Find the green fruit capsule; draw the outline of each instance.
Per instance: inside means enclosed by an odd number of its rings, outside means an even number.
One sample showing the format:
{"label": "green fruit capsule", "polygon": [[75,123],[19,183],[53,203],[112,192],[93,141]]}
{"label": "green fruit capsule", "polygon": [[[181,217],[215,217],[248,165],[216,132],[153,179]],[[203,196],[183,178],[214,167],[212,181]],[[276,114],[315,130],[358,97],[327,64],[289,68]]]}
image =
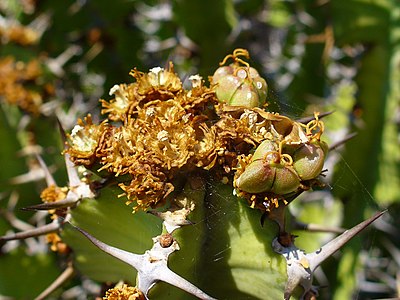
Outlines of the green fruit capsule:
{"label": "green fruit capsule", "polygon": [[278,148],[277,144],[270,140],[264,140],[257,148],[254,153],[252,158],[252,162],[253,161],[261,159],[266,159],[270,162],[272,161],[270,160],[272,159],[264,157],[270,152],[276,152]]}
{"label": "green fruit capsule", "polygon": [[296,172],[292,167],[279,164],[269,163],[260,159],[249,164],[244,171],[236,181],[236,186],[241,190],[248,193],[255,193],[271,192],[278,195],[284,195],[293,192],[299,188],[300,184],[300,179]]}
{"label": "green fruit capsule", "polygon": [[227,75],[232,75],[234,70],[232,66],[221,66],[223,67],[219,67],[214,73],[212,78],[213,82],[217,82],[220,79],[226,76]]}
{"label": "green fruit capsule", "polygon": [[232,96],[229,102],[230,105],[239,106],[254,107],[258,107],[259,105],[259,96],[250,86],[246,85],[243,84]]}
{"label": "green fruit capsule", "polygon": [[239,189],[248,193],[260,193],[270,191],[273,185],[275,176],[275,168],[270,166],[266,161],[258,160],[253,162],[246,166],[245,170],[236,181],[236,184]]}
{"label": "green fruit capsule", "polygon": [[268,86],[264,78],[261,77],[256,69],[255,69],[251,67],[249,69],[250,78],[251,78],[254,90],[256,91],[259,96],[260,100],[261,103],[264,104],[267,98]]}
{"label": "green fruit capsule", "polygon": [[219,101],[224,103],[231,104],[231,101],[234,95],[240,88],[243,83],[242,82],[237,76],[231,75],[228,74],[220,78],[217,82],[217,86],[215,91],[217,97]]}
{"label": "green fruit capsule", "polygon": [[219,101],[230,105],[250,107],[260,107],[265,103],[267,95],[267,90],[268,90],[266,81],[262,78],[254,68],[248,67],[244,67],[233,64],[229,66],[222,66],[216,70],[212,78],[212,82],[216,85],[215,92]]}
{"label": "green fruit capsule", "polygon": [[324,149],[325,143],[321,145],[317,143],[313,143],[309,144],[306,144],[297,149],[293,156],[294,163],[293,164],[294,168],[302,180],[310,180],[316,178],[321,172],[323,168],[325,159],[325,153]]}
{"label": "green fruit capsule", "polygon": [[277,147],[275,143],[269,140],[266,140],[259,145],[256,150],[249,165],[247,165],[244,171],[236,181],[236,186],[241,190],[248,193],[257,193],[270,192],[279,195],[284,195],[292,192],[298,189],[300,185],[300,179],[293,167],[280,163],[280,158],[278,153],[276,150]]}
{"label": "green fruit capsule", "polygon": [[275,177],[273,185],[270,191],[276,194],[280,195],[284,195],[295,191],[299,188],[300,184],[300,179],[295,170],[290,166],[279,165],[275,167]]}

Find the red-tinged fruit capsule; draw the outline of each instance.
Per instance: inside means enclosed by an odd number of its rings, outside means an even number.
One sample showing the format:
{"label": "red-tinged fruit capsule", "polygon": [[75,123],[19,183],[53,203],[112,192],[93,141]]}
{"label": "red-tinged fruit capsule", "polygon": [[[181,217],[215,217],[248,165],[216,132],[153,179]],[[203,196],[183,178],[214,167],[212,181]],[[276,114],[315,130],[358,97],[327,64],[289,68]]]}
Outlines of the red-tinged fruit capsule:
{"label": "red-tinged fruit capsule", "polygon": [[275,168],[270,166],[268,162],[260,160],[257,160],[247,165],[245,170],[236,181],[236,184],[239,189],[248,193],[260,193],[270,191],[274,183],[275,173]]}

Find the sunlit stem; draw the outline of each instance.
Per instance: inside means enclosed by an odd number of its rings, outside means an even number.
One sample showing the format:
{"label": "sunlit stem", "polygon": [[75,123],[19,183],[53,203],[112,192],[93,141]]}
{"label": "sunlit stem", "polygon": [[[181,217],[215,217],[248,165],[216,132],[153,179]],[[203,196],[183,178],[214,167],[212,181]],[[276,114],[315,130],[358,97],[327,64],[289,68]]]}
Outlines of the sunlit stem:
{"label": "sunlit stem", "polygon": [[75,271],[72,264],[73,263],[69,263],[67,267],[50,285],[39,295],[34,299],[37,300],[42,300],[46,298],[57,289],[61,286],[74,275]]}
{"label": "sunlit stem", "polygon": [[8,241],[26,239],[26,238],[35,237],[58,231],[61,228],[63,221],[59,218],[50,223],[43,226],[21,232],[16,233],[3,236],[0,237],[0,244]]}

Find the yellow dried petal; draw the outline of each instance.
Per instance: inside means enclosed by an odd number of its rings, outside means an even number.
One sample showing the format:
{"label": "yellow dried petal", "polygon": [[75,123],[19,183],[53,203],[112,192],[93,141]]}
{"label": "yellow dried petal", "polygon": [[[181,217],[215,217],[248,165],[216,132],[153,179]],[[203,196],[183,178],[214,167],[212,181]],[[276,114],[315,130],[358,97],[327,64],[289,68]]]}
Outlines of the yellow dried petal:
{"label": "yellow dried petal", "polygon": [[106,132],[106,123],[104,122],[99,125],[93,124],[90,113],[83,121],[79,119],[77,124],[73,129],[71,133],[67,136],[69,145],[70,147],[65,151],[71,156],[71,160],[79,164],[88,165],[92,164],[95,158],[95,154],[96,150],[101,143],[101,137],[108,132]]}
{"label": "yellow dried petal", "polygon": [[50,186],[46,188],[41,192],[40,197],[43,201],[44,202],[54,202],[59,201],[65,199],[67,190],[66,188],[62,188],[54,185],[50,185]]}
{"label": "yellow dried petal", "polygon": [[100,100],[103,108],[101,112],[103,114],[108,114],[108,119],[114,121],[123,121],[125,118],[128,111],[129,105],[136,102],[137,100],[134,95],[134,91],[136,84],[121,84],[119,85],[115,85],[111,88],[109,93],[111,97],[113,95],[116,97],[108,102],[104,100]]}
{"label": "yellow dried petal", "polygon": [[106,291],[106,296],[102,298],[105,300],[144,300],[145,298],[143,293],[136,287],[129,286],[126,284],[121,285],[123,286],[117,286],[113,288]]}

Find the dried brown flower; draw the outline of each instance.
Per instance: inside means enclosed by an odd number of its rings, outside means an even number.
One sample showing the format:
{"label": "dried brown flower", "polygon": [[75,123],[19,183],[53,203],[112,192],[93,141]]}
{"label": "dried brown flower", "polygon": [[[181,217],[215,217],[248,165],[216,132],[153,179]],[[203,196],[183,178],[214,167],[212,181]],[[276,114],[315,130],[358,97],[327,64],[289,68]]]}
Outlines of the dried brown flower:
{"label": "dried brown flower", "polygon": [[103,100],[103,99],[99,101],[102,103],[103,109],[101,112],[103,114],[108,114],[108,119],[112,121],[124,121],[130,102],[134,99],[133,92],[134,94],[136,84],[121,84],[119,85],[114,85],[109,92],[110,96],[115,95],[115,98],[109,102]]}
{"label": "dried brown flower", "polygon": [[[228,183],[232,177],[238,194],[249,200],[252,206],[266,209],[270,206],[277,206],[280,198],[285,201],[285,195],[276,194],[285,191],[285,185],[281,186],[279,181],[271,190],[260,187],[260,191],[268,190],[268,192],[258,194],[241,191],[234,181],[242,174],[251,161],[252,153],[262,142],[267,140],[272,142],[277,156],[285,166],[279,173],[293,169],[293,154],[300,146],[318,140],[323,131],[323,126],[318,117],[307,125],[300,124],[287,117],[256,107],[240,106],[231,106],[218,102],[214,90],[205,86],[201,76],[191,76],[192,86],[191,90],[185,90],[171,63],[169,69],[153,68],[147,74],[134,70],[130,73],[136,79],[135,83],[115,85],[109,93],[116,96],[109,102],[102,100],[103,112],[107,114],[110,121],[120,121],[120,126],[109,124],[107,120],[99,125],[94,125],[89,115],[84,122],[80,119],[69,137],[70,147],[67,151],[75,163],[90,166],[100,165],[97,171],[105,170],[115,176],[129,203],[135,203],[135,210],[158,206],[163,203],[175,188],[174,183],[179,176],[199,168],[211,171],[214,175]],[[311,183],[304,182],[296,185],[301,189],[308,188]]]}
{"label": "dried brown flower", "polygon": [[125,284],[122,284],[124,285],[114,287],[114,288],[108,290],[106,293],[105,297],[102,298],[105,300],[143,300],[145,299],[144,295],[138,288],[129,286]]}
{"label": "dried brown flower", "polygon": [[69,247],[63,242],[62,241],[60,236],[56,233],[50,233],[46,235],[46,238],[47,242],[51,244],[50,249],[55,252],[57,252],[61,254],[64,254],[68,252],[69,251]]}
{"label": "dried brown flower", "polygon": [[101,123],[100,125],[95,125],[92,121],[90,113],[83,120],[79,119],[76,126],[73,129],[71,133],[67,136],[70,148],[66,152],[70,154],[71,158],[74,163],[87,166],[91,165],[94,161],[96,157],[96,151],[99,146],[103,140],[104,136],[108,134],[108,127],[106,122]]}
{"label": "dried brown flower", "polygon": [[3,98],[7,102],[14,105],[18,105],[22,109],[29,112],[37,114],[43,101],[42,95],[36,91],[28,88],[28,85],[35,82],[41,75],[41,70],[39,62],[37,60],[33,60],[27,63],[16,61],[13,57],[10,56],[0,59],[0,98]]}
{"label": "dried brown flower", "polygon": [[68,189],[66,188],[62,188],[55,185],[50,185],[41,192],[40,198],[41,198],[43,202],[54,202],[59,201],[65,199]]}
{"label": "dried brown flower", "polygon": [[7,43],[12,42],[25,46],[31,45],[36,43],[39,39],[39,33],[33,29],[29,27],[16,24],[11,24],[7,25],[0,26],[0,40],[3,44]]}

